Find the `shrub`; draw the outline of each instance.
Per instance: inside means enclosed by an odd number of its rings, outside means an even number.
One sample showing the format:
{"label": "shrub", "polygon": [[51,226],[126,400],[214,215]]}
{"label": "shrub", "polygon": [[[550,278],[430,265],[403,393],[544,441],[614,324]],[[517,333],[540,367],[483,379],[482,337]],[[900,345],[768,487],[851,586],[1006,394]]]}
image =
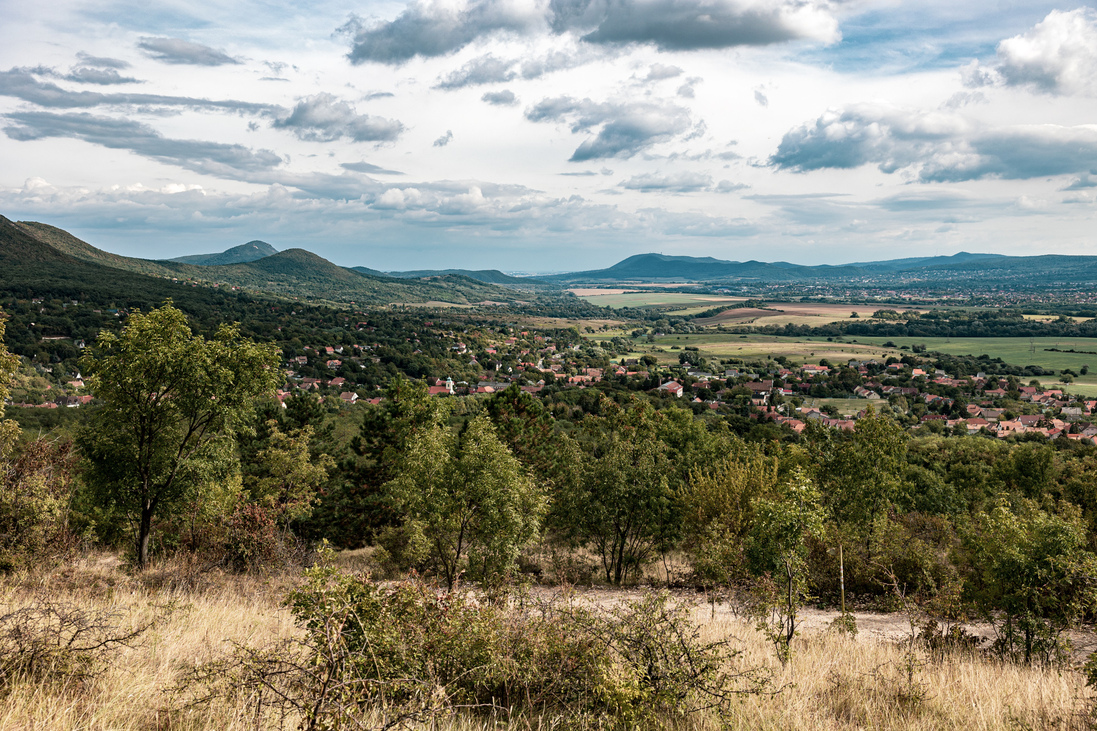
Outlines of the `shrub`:
{"label": "shrub", "polygon": [[119,613],[103,610],[87,610],[75,606],[47,601],[12,610],[0,616],[0,689],[6,689],[14,682],[25,679],[37,682],[72,678],[83,680],[93,676],[104,667],[105,662],[117,649],[130,646],[150,625],[125,630],[119,625]]}
{"label": "shrub", "polygon": [[237,647],[228,658],[196,669],[191,679],[203,690],[196,701],[229,696],[243,703],[269,726],[297,723],[303,729],[356,727],[373,723],[392,724],[461,713],[513,716],[529,712],[565,720],[571,728],[651,726],[668,717],[687,717],[706,712],[724,716],[737,694],[761,690],[769,678],[758,671],[737,669],[736,657],[725,642],[705,643],[684,610],[663,594],[652,594],[608,612],[557,602],[509,607],[480,601],[466,590],[439,592],[423,583],[409,581],[386,587],[323,565],[309,570],[307,584],[289,595],[287,602],[304,631],[303,639],[263,649]]}

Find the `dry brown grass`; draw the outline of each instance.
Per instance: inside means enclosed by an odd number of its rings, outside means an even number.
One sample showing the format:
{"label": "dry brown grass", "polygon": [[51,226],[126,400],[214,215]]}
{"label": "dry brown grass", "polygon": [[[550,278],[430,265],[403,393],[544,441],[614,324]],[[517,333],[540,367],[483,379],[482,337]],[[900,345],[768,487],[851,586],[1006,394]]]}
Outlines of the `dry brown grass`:
{"label": "dry brown grass", "polygon": [[[41,576],[9,578],[0,585],[0,613],[47,598],[53,601],[118,612],[122,629],[155,622],[134,647],[120,650],[98,675],[83,681],[17,682],[0,701],[0,729],[100,729],[143,731],[155,729],[254,729],[254,722],[239,708],[220,706],[198,710],[181,708],[170,690],[182,681],[189,666],[221,656],[232,642],[258,647],[295,635],[292,619],[279,600],[296,580],[295,575],[235,576],[201,571],[183,562],[160,565],[138,579],[123,572],[114,557],[98,553]],[[746,666],[769,666],[781,691],[773,695],[746,696],[735,710],[733,729],[1081,729],[1089,695],[1079,673],[1007,665],[969,657],[936,664],[917,654],[910,665],[905,646],[862,633],[857,639],[816,629],[795,640],[791,664],[782,668],[772,649],[749,623],[723,611],[710,618],[709,607],[699,606],[694,614],[707,639],[735,637]],[[524,718],[499,726],[471,719],[448,719],[436,729],[540,728],[539,719]],[[368,564],[368,556],[355,554],[339,559],[348,568]],[[686,728],[676,721],[670,728]]]}

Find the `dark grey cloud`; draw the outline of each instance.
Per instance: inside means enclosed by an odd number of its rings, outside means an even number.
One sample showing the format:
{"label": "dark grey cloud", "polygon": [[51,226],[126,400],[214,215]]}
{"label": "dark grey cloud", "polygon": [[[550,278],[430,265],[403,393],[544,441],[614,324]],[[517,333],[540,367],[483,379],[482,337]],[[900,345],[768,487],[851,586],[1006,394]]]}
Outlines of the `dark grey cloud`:
{"label": "dark grey cloud", "polygon": [[738,46],[760,46],[808,38],[827,41],[838,40],[837,22],[822,2],[792,2],[754,3],[729,0],[648,0],[641,2],[622,0],[552,0],[558,18],[573,19],[580,28],[596,18],[597,26],[582,37],[586,42],[604,44],[653,44],[664,50],[722,49]]}
{"label": "dark grey cloud", "polygon": [[194,98],[132,93],[106,93],[86,91],[68,91],[51,82],[40,81],[35,75],[53,74],[52,70],[42,69],[12,68],[7,71],[0,71],[0,95],[14,97],[43,107],[64,109],[89,108],[100,106],[157,106],[220,109],[226,111],[268,115],[285,112],[281,107],[233,100],[211,100]]}
{"label": "dark grey cloud", "polygon": [[1097,9],[1082,7],[1071,11],[1053,10],[1027,33],[1004,40],[998,43],[995,62],[985,66],[975,62],[964,69],[963,78],[966,85],[973,87],[995,85],[1025,87],[1044,93],[1060,95],[1080,94],[1097,95]]}
{"label": "dark grey cloud", "polygon": [[473,59],[460,68],[447,75],[436,84],[434,88],[449,90],[484,84],[506,82],[513,80],[517,76],[516,61],[502,59],[490,54]]}
{"label": "dark grey cloud", "polygon": [[483,37],[504,33],[527,34],[546,29],[558,34],[576,33],[588,44],[618,46],[650,43],[664,50],[690,50],[765,45],[803,39],[833,42],[839,38],[838,27],[827,0],[776,0],[767,4],[743,0],[551,0],[547,3],[516,3],[511,0],[466,0],[450,3],[416,0],[394,20],[367,24],[354,17],[340,30],[352,36],[352,47],[348,56],[353,63],[373,62],[399,64],[417,56],[434,57],[452,53]]}
{"label": "dark grey cloud", "polygon": [[519,103],[517,98],[513,92],[509,90],[503,90],[498,92],[489,92],[484,94],[481,98],[486,103],[497,106],[514,106]]}
{"label": "dark grey cloud", "polygon": [[358,115],[350,104],[326,93],[322,93],[300,100],[287,116],[277,119],[272,126],[276,128],[289,130],[301,140],[327,142],[346,137],[358,142],[384,142],[396,140],[405,128],[401,122],[371,115]]}
{"label": "dark grey cloud", "polygon": [[86,113],[61,114],[50,112],[12,112],[4,116],[16,124],[4,127],[4,132],[9,138],[19,141],[32,141],[50,138],[67,138],[80,140],[112,149],[127,150],[147,158],[203,173],[234,178],[240,174],[271,170],[283,162],[279,156],[268,150],[252,150],[243,146],[203,141],[165,138],[150,126],[129,120],[97,116]]}
{"label": "dark grey cloud", "polygon": [[873,163],[886,174],[908,169],[923,182],[956,182],[986,178],[1019,179],[1086,173],[1097,168],[1097,129],[1087,126],[1031,125],[996,128],[975,127],[955,116],[941,113],[923,114],[861,107],[841,112],[829,112],[817,120],[786,133],[769,163],[775,167],[800,172],[829,168],[849,169]]}
{"label": "dark grey cloud", "polygon": [[657,143],[668,141],[692,128],[688,109],[671,104],[651,102],[597,103],[588,99],[578,100],[567,96],[546,99],[526,111],[526,119],[535,122],[565,122],[570,124],[572,133],[590,133],[597,129],[597,133],[582,143],[571,156],[570,161],[577,162],[594,159],[615,157],[628,158]]}
{"label": "dark grey cloud", "polygon": [[216,66],[239,63],[239,61],[219,50],[200,44],[174,38],[162,37],[142,37],[138,43],[138,47],[150,57],[163,63],[208,66]]}
{"label": "dark grey cloud", "polygon": [[405,175],[401,172],[384,168],[364,161],[351,163],[341,163],[341,167],[345,169],[357,172],[380,175]]}
{"label": "dark grey cloud", "polygon": [[453,138],[453,134],[452,130],[447,130],[445,134],[438,138],[433,142],[433,146],[438,147],[445,147],[451,142]]}
{"label": "dark grey cloud", "polygon": [[680,193],[704,191],[712,187],[713,181],[711,176],[704,173],[684,172],[663,175],[659,173],[647,173],[635,176],[619,184],[621,188],[642,192],[676,192]]}
{"label": "dark grey cloud", "polygon": [[92,56],[84,52],[77,52],[77,58],[82,66],[100,68],[110,68],[119,70],[128,68],[132,65],[124,60],[107,57]]}

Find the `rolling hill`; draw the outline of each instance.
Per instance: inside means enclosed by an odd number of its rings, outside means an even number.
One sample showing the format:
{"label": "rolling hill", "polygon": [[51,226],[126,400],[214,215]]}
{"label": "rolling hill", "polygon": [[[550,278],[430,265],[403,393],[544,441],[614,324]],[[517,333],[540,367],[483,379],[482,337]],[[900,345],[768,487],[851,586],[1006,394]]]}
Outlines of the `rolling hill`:
{"label": "rolling hill", "polygon": [[561,274],[538,278],[557,283],[597,283],[649,281],[685,281],[717,283],[726,281],[775,282],[805,281],[898,283],[917,282],[929,284],[976,280],[983,284],[996,283],[1023,286],[1051,286],[1057,284],[1077,284],[1097,283],[1097,256],[1046,255],[1022,257],[962,252],[951,256],[917,257],[892,260],[835,265],[802,266],[786,262],[728,261],[707,257],[669,256],[658,254],[635,255],[605,269]]}
{"label": "rolling hill", "polygon": [[[236,288],[254,293],[311,301],[370,305],[436,302],[467,304],[489,301],[511,301],[515,291],[458,275],[444,275],[421,281],[366,274],[338,266],[310,252],[300,249],[290,249],[240,264],[199,265],[175,261],[155,261],[122,256],[103,251],[59,228],[36,222],[12,222],[5,219],[11,237],[18,233],[43,245],[56,254],[63,255],[62,259],[53,258],[56,267],[72,269],[75,261],[99,267],[97,276],[108,278],[119,272],[198,284],[208,287]],[[66,278],[67,274],[61,271],[48,274],[53,278]],[[34,254],[44,261],[54,254],[43,252]]]}
{"label": "rolling hill", "polygon": [[167,261],[203,266],[216,266],[252,262],[276,254],[277,250],[267,243],[259,240],[255,240],[229,249],[223,252],[211,254],[193,255],[173,258]]}

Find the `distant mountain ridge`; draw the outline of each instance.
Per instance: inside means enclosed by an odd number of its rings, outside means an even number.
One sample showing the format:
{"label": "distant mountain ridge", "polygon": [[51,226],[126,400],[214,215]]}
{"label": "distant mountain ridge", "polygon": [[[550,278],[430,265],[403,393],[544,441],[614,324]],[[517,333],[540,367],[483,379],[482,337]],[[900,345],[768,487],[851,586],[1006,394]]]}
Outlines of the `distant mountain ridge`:
{"label": "distant mountain ridge", "polygon": [[608,268],[537,277],[542,280],[561,284],[581,282],[601,283],[636,281],[687,281],[716,283],[724,281],[773,282],[859,280],[900,281],[911,280],[938,282],[989,278],[1003,281],[1056,282],[1075,284],[1097,282],[1097,256],[1057,255],[1022,256],[962,252],[949,256],[911,257],[901,259],[833,265],[798,265],[787,262],[729,261],[706,257],[674,256],[651,253],[631,256]]}
{"label": "distant mountain ridge", "polygon": [[167,261],[203,266],[217,266],[252,262],[279,253],[274,247],[267,243],[260,240],[254,240],[219,253],[185,256],[172,258]]}

